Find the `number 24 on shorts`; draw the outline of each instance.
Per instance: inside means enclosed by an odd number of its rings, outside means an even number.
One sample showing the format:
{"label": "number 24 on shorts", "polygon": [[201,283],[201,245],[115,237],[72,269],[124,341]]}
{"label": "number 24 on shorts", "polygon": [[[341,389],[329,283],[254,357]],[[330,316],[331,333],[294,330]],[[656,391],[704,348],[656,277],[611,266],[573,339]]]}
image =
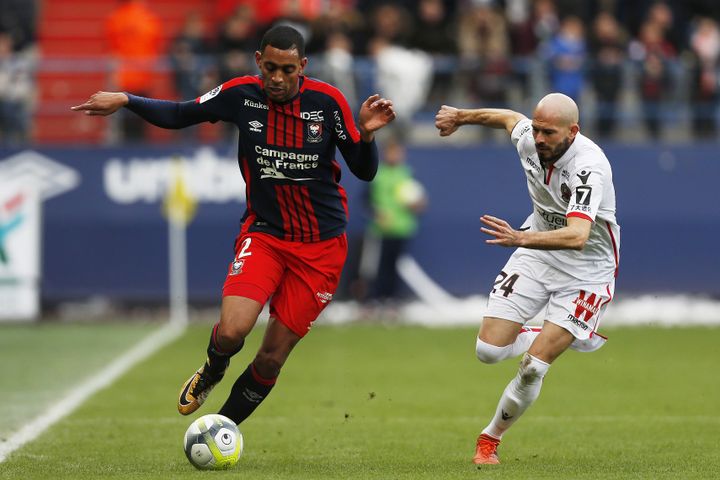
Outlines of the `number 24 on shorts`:
{"label": "number 24 on shorts", "polygon": [[519,274],[508,275],[505,271],[501,271],[495,281],[493,285],[492,294],[495,294],[498,289],[503,291],[503,297],[508,297],[513,291],[513,287],[515,283],[519,278]]}

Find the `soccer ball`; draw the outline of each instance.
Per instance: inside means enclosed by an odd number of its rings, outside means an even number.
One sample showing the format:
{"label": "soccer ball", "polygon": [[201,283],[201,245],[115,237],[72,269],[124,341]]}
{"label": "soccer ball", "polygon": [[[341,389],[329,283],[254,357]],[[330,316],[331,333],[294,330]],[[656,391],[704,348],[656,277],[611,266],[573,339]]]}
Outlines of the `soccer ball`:
{"label": "soccer ball", "polygon": [[422,201],[425,196],[425,190],[422,184],[415,180],[410,178],[408,178],[397,185],[395,192],[397,201],[402,205],[406,207],[412,207]]}
{"label": "soccer ball", "polygon": [[243,437],[234,422],[227,417],[217,414],[207,414],[193,421],[186,431],[184,438],[184,451],[190,463],[198,469],[207,470],[219,470],[228,469],[236,465],[243,451]]}

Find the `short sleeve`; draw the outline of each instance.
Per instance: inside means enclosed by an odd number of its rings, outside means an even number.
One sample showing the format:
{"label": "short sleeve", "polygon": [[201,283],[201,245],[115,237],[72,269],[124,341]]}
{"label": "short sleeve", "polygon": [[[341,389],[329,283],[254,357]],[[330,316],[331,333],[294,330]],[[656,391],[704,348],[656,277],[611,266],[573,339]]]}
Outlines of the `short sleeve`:
{"label": "short sleeve", "polygon": [[584,218],[590,221],[594,221],[599,209],[603,194],[605,181],[604,174],[600,169],[587,166],[580,168],[571,174],[570,186],[571,194],[570,199],[566,213],[567,218],[572,216]]}
{"label": "short sleeve", "polygon": [[535,150],[534,140],[532,134],[532,120],[525,118],[516,124],[511,133],[511,140],[513,144],[517,149],[518,153],[523,157],[534,154]]}
{"label": "short sleeve", "polygon": [[208,119],[213,122],[220,120],[227,121],[232,121],[237,114],[237,109],[238,105],[242,105],[242,94],[241,89],[236,87],[249,84],[259,84],[259,79],[254,76],[244,76],[235,78],[216,87],[199,97],[195,99],[195,108],[200,111]]}

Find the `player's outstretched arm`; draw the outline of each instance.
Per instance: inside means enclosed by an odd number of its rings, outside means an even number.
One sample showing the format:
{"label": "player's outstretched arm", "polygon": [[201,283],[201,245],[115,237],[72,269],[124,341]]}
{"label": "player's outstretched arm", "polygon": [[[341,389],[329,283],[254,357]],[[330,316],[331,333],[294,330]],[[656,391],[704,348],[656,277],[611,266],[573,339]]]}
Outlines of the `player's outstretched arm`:
{"label": "player's outstretched arm", "polygon": [[490,108],[482,109],[459,109],[451,106],[443,105],[435,116],[435,126],[439,130],[440,136],[448,136],[455,132],[461,125],[479,125],[499,129],[504,129],[510,134],[517,123],[526,118],[525,115],[515,111],[506,109],[494,109]]}
{"label": "player's outstretched arm", "polygon": [[526,230],[522,231],[514,230],[505,220],[485,214],[480,220],[487,227],[482,227],[481,231],[495,238],[485,240],[489,244],[511,247],[520,247],[544,250],[558,250],[563,249],[582,250],[590,234],[592,224],[590,220],[578,217],[567,217],[567,226],[556,230],[539,232]]}
{"label": "player's outstretched arm", "polygon": [[395,119],[396,114],[393,108],[392,101],[383,98],[378,94],[374,94],[367,99],[361,106],[358,118],[358,127],[363,141],[367,143],[371,142],[374,138],[374,132],[384,127]]}
{"label": "player's outstretched arm", "polygon": [[114,113],[121,108],[128,104],[129,100],[128,96],[124,93],[120,92],[109,92],[99,91],[91,96],[82,104],[71,107],[71,110],[83,112],[87,115],[98,116],[106,116]]}
{"label": "player's outstretched arm", "polygon": [[87,115],[104,116],[110,115],[121,108],[125,107],[155,126],[170,129],[179,129],[205,121],[218,120],[210,109],[204,109],[202,104],[193,101],[179,102],[142,97],[122,92],[96,92],[83,104],[71,107],[72,110],[83,112]]}

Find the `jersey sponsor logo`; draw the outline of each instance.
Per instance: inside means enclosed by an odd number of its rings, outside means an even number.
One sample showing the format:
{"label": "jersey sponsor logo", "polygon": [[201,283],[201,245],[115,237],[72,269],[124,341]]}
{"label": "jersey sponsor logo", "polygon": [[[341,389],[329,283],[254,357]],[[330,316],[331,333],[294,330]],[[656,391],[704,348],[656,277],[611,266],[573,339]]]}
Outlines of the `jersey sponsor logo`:
{"label": "jersey sponsor logo", "polygon": [[588,295],[584,290],[580,290],[579,295],[572,303],[576,305],[576,309],[574,315],[575,318],[581,319],[587,322],[595,315],[599,312],[600,305],[603,298],[595,293]]}
{"label": "jersey sponsor logo", "polygon": [[222,89],[222,85],[216,87],[210,91],[201,96],[199,102],[201,104],[213,98],[219,94]]}
{"label": "jersey sponsor logo", "polygon": [[328,292],[317,292],[317,294],[316,295],[321,303],[325,304],[329,303],[332,299],[334,295]]}
{"label": "jersey sponsor logo", "polygon": [[580,205],[584,205],[586,206],[590,205],[592,187],[585,185],[576,187],[576,203]]}
{"label": "jersey sponsor logo", "polygon": [[347,140],[347,136],[343,127],[343,123],[341,119],[340,114],[338,110],[334,110],[333,115],[335,122],[335,126],[334,128],[338,138],[344,141]]}
{"label": "jersey sponsor logo", "polygon": [[528,156],[528,157],[525,158],[525,162],[531,167],[536,170],[539,171],[541,170],[540,166],[535,162],[534,162],[532,158]]}
{"label": "jersey sponsor logo", "polygon": [[254,108],[260,109],[269,110],[269,107],[265,104],[248,99],[244,99],[244,106],[248,106]]}
{"label": "jersey sponsor logo", "polygon": [[269,178],[290,180],[297,181],[304,181],[311,180],[314,179],[310,177],[306,178],[295,178],[286,176],[285,174],[281,172],[272,165],[265,167],[261,168],[261,179]]}
{"label": "jersey sponsor logo", "polygon": [[322,110],[318,111],[300,112],[300,116],[303,120],[315,122],[320,122],[324,121],[324,112]]}
{"label": "jersey sponsor logo", "polygon": [[249,130],[255,132],[260,133],[262,132],[261,128],[263,127],[263,124],[256,120],[254,120],[247,123],[251,126],[250,127]]}
{"label": "jersey sponsor logo", "polygon": [[577,318],[571,314],[568,314],[567,319],[572,323],[578,326],[584,330],[588,330],[589,326],[585,323],[581,321]]}
{"label": "jersey sponsor logo", "polygon": [[582,170],[581,172],[577,174],[578,178],[581,180],[583,185],[586,185],[589,177],[592,172],[586,171],[587,170]]}
{"label": "jersey sponsor logo", "polygon": [[538,208],[536,210],[537,214],[541,217],[548,227],[552,229],[556,229],[564,227],[567,225],[567,219],[564,214],[558,214],[544,211]]}
{"label": "jersey sponsor logo", "polygon": [[568,171],[564,169],[561,172],[561,177],[569,181],[570,179],[570,175]]}
{"label": "jersey sponsor logo", "polygon": [[568,202],[570,201],[572,192],[571,191],[569,187],[566,183],[562,183],[561,186],[561,196],[563,200],[563,201]]}
{"label": "jersey sponsor logo", "polygon": [[531,125],[527,125],[523,127],[522,127],[519,133],[519,137],[521,137],[523,136],[532,130],[532,126]]}
{"label": "jersey sponsor logo", "polygon": [[307,123],[308,134],[306,140],[309,143],[321,143],[322,139],[323,124],[318,122]]}
{"label": "jersey sponsor logo", "polygon": [[259,145],[255,145],[255,151],[257,155],[256,160],[257,164],[261,166],[261,179],[267,178],[284,179],[298,181],[312,180],[312,177],[299,178],[286,175],[285,171],[307,171],[316,169],[319,165],[319,154],[311,154],[282,151],[268,148],[264,148]]}
{"label": "jersey sponsor logo", "polygon": [[570,207],[571,212],[572,211],[587,213],[590,213],[592,210],[591,206],[587,205],[574,205]]}

